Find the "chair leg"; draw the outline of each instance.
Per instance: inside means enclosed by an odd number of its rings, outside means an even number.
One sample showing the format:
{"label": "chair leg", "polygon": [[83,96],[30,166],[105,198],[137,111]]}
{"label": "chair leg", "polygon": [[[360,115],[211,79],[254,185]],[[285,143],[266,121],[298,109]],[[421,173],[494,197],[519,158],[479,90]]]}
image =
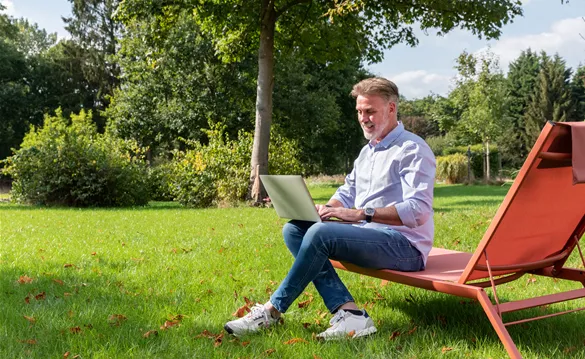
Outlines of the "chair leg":
{"label": "chair leg", "polygon": [[486,292],[482,289],[478,289],[478,293],[477,298],[501,341],[511,359],[521,359],[522,357],[515,344],[509,334],[501,318],[495,310],[493,305]]}

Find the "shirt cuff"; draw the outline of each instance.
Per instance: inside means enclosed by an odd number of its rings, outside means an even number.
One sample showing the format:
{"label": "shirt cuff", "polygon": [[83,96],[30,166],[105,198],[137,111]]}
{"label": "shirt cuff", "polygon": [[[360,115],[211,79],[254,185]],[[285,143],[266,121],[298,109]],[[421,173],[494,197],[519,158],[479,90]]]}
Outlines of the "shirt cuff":
{"label": "shirt cuff", "polygon": [[409,228],[413,228],[417,227],[417,223],[413,212],[414,210],[410,205],[409,201],[404,201],[406,202],[402,202],[395,204],[396,210],[403,224],[404,225]]}

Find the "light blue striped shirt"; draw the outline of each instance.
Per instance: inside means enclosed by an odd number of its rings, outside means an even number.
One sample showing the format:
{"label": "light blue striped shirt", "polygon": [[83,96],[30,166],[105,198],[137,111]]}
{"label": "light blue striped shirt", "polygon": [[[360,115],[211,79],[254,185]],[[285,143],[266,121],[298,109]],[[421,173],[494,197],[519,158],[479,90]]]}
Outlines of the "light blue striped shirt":
{"label": "light blue striped shirt", "polygon": [[394,206],[404,226],[394,226],[373,222],[362,226],[372,228],[392,228],[402,233],[423,255],[425,264],[433,244],[434,231],[433,212],[433,194],[436,164],[434,155],[425,141],[418,136],[405,130],[403,124],[399,122],[398,126],[391,131],[382,141],[375,145],[369,143],[364,146],[355,162],[352,172],[346,176],[344,185],[339,188],[332,198],[338,200],[347,208],[361,208],[371,207],[376,208]]}

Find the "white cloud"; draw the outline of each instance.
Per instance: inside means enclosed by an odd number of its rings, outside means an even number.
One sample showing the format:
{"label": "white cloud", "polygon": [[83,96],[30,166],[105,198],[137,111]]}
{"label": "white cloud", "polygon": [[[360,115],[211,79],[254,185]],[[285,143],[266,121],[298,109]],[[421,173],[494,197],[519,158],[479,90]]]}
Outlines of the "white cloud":
{"label": "white cloud", "polygon": [[431,92],[444,95],[447,93],[452,83],[452,78],[453,77],[429,72],[425,70],[417,70],[415,71],[409,71],[387,76],[391,80],[396,83],[401,94],[410,99],[423,97],[429,95]]}
{"label": "white cloud", "polygon": [[10,16],[15,16],[16,14],[14,7],[14,4],[12,0],[0,0],[0,3],[7,9],[2,10],[2,13],[4,13]]}
{"label": "white cloud", "polygon": [[[509,63],[517,58],[523,50],[530,48],[534,51],[540,52],[541,50],[545,51],[550,55],[557,53],[566,60],[568,66],[575,67],[585,59],[585,40],[581,38],[580,34],[585,36],[585,21],[580,17],[565,19],[553,23],[548,31],[537,34],[532,34],[510,37],[505,36],[491,45],[491,51],[500,57],[500,61],[503,69],[506,69]],[[488,47],[483,47],[475,53],[486,51]]]}

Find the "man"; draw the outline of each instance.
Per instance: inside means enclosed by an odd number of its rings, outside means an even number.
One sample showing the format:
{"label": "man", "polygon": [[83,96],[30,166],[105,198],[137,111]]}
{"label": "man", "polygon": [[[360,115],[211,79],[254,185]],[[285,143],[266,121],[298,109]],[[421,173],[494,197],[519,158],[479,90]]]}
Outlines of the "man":
{"label": "man", "polygon": [[432,246],[434,229],[432,204],[435,170],[435,158],[428,145],[419,137],[407,131],[397,119],[398,90],[395,84],[385,78],[370,78],[357,83],[350,94],[355,97],[358,119],[368,143],[361,151],[350,174],[326,205],[316,205],[319,215],[325,219],[333,217],[346,221],[361,221],[359,225],[324,222],[291,221],[284,226],[283,233],[286,245],[295,258],[292,268],[267,303],[254,306],[249,314],[242,318],[227,323],[224,327],[229,334],[239,335],[257,331],[280,322],[280,317],[312,281],[331,313],[335,315],[330,322],[331,327],[316,337],[326,340],[351,337],[356,338],[375,333],[376,329],[372,320],[365,311],[358,309],[351,295],[331,265],[329,259],[344,261],[368,268],[384,268],[403,271],[418,271],[423,269]]}

